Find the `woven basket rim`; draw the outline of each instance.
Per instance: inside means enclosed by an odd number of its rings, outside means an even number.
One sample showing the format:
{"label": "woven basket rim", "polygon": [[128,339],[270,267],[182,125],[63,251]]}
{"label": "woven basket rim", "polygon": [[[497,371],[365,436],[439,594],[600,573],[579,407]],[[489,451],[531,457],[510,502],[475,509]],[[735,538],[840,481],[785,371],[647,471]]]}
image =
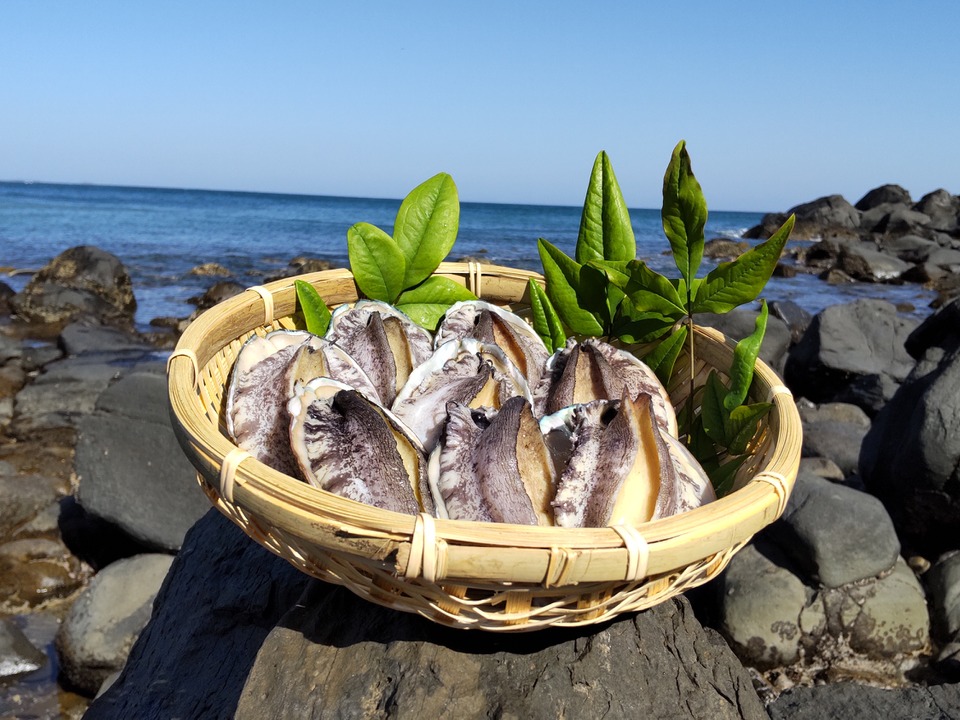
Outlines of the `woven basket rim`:
{"label": "woven basket rim", "polygon": [[[651,572],[659,570],[655,562],[657,551],[712,537],[712,544],[703,545],[703,556],[741,542],[782,513],[795,479],[800,455],[800,421],[793,398],[772,369],[759,359],[756,365],[754,387],[771,394],[771,423],[787,441],[778,444],[773,456],[745,486],[720,499],[692,511],[636,526],[651,549]],[[264,321],[292,316],[290,297],[296,280],[315,283],[336,280],[353,280],[349,269],[335,269],[278,280],[231,297],[199,316],[184,332],[168,364],[168,386],[172,421],[186,455],[219,494],[213,479],[236,447],[205,414],[197,401],[198,374],[224,347],[244,333],[231,338],[223,329],[234,316],[261,313]],[[370,541],[355,551],[362,556],[375,559],[392,558],[398,568],[409,567],[411,547],[418,531],[418,516],[402,514],[343,499],[281,473],[248,456],[235,469],[231,501],[256,507],[256,512],[272,513],[271,507],[310,534],[313,517],[320,514],[346,539]],[[535,527],[437,518],[432,521],[437,537],[452,545],[463,544],[501,549],[516,548],[540,549],[550,553],[558,547],[583,551],[624,548],[624,537],[612,528],[583,528]],[[538,273],[503,266],[442,262],[436,273],[470,285],[473,277],[528,279],[544,282]],[[731,354],[734,343],[711,328],[695,327],[696,340],[715,344]],[[716,525],[719,517],[747,520],[741,533]]]}

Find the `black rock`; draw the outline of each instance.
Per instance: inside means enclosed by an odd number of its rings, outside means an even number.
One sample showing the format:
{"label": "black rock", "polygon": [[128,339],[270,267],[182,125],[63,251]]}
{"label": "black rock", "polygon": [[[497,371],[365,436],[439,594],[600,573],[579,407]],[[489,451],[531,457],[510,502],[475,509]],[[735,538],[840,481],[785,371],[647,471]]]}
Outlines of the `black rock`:
{"label": "black rock", "polygon": [[913,202],[908,191],[896,184],[888,184],[875,188],[870,191],[859,200],[854,207],[861,211],[867,211],[884,204],[898,204],[911,205]]}
{"label": "black rock", "polygon": [[414,718],[562,717],[765,718],[762,708],[745,671],[719,636],[700,627],[685,599],[670,600],[650,610],[599,626],[570,630],[545,630],[517,635],[448,629],[413,615],[370,605],[345,589],[310,580],[251,541],[219,514],[209,513],[191,530],[154,604],[154,616],[140,636],[119,679],[88,709],[87,720],[122,717],[183,717],[244,718],[283,717],[344,718],[379,717]]}
{"label": "black rock", "polygon": [[824,720],[830,718],[849,720],[951,720],[960,717],[960,685],[944,685],[928,687],[913,687],[902,689],[886,689],[851,683],[838,683],[808,687],[796,687],[785,692],[767,708],[771,720]]}
{"label": "black rock", "polygon": [[921,360],[876,417],[863,443],[860,459],[860,473],[868,489],[882,499],[891,514],[905,545],[932,556],[960,546],[960,535],[956,532],[960,524],[960,338],[955,330],[943,338],[932,338],[930,328],[940,324],[936,321],[914,338],[914,351],[926,348]]}
{"label": "black rock", "polygon": [[92,246],[78,246],[63,252],[37,273],[23,290],[11,299],[12,306],[17,315],[30,322],[56,323],[65,322],[82,315],[88,315],[108,324],[131,327],[136,308],[130,274],[116,256]]}
{"label": "black rock", "polygon": [[798,342],[803,335],[812,320],[813,316],[807,311],[792,301],[783,301],[777,300],[770,303],[769,307],[771,314],[783,321],[787,326],[791,334],[791,341],[794,343]]}
{"label": "black rock", "polygon": [[913,367],[913,361],[903,347],[904,341],[917,322],[898,315],[894,306],[887,301],[862,299],[855,302],[831,306],[816,315],[799,343],[791,349],[786,365],[785,379],[797,397],[805,397],[817,403],[839,401],[856,403],[870,415],[875,414]]}

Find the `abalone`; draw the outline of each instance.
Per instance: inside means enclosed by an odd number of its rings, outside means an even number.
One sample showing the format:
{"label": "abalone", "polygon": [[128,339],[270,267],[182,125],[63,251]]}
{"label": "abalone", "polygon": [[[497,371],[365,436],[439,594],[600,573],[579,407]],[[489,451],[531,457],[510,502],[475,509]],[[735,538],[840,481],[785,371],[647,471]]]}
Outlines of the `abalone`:
{"label": "abalone", "polygon": [[536,387],[550,353],[543,341],[530,325],[517,315],[485,301],[475,300],[455,303],[447,311],[437,330],[434,341],[436,347],[452,340],[470,338],[499,347],[524,376],[531,387]]}
{"label": "abalone", "polygon": [[397,396],[391,410],[413,430],[428,452],[435,446],[446,412],[447,403],[453,401],[473,407],[487,407],[498,408],[511,397],[518,395],[532,401],[528,385],[519,371],[496,346],[469,339],[451,341],[441,346],[428,361],[414,370]]}
{"label": "abalone", "polygon": [[428,476],[439,516],[455,519],[537,525],[553,525],[552,502],[555,490],[555,469],[529,402],[524,397],[516,396],[507,400],[498,411],[488,408],[473,409],[461,403],[447,402],[447,420],[439,443],[429,456]]}
{"label": "abalone", "polygon": [[352,389],[343,389],[342,384],[319,379],[307,384],[296,398],[290,402],[290,440],[293,451],[305,479],[312,485],[347,498],[397,512],[416,514],[422,509],[432,513],[434,509],[426,478],[426,456],[421,445],[407,428],[387,410]]}
{"label": "abalone", "polygon": [[588,339],[581,342],[571,338],[565,347],[549,358],[543,376],[534,391],[535,409],[539,417],[554,413],[566,407],[602,399],[618,400],[625,388],[634,399],[641,394],[651,395],[653,411],[659,423],[670,434],[676,437],[678,432],[675,414],[667,392],[651,369],[632,354],[598,339]]}
{"label": "abalone", "polygon": [[404,385],[413,369],[425,362],[433,354],[433,339],[430,333],[417,325],[405,315],[386,303],[376,301],[364,300],[352,305],[343,305],[334,310],[326,338],[343,348],[352,356],[371,379],[384,406],[389,407],[394,401],[398,391]]}

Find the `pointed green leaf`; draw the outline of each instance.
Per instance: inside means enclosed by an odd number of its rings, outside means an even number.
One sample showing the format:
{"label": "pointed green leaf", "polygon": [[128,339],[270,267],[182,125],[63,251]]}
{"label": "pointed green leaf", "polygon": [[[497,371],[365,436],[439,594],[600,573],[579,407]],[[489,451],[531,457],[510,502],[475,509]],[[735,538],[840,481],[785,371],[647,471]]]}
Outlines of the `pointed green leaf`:
{"label": "pointed green leaf", "polygon": [[773,272],[794,225],[794,218],[792,214],[779,230],[767,240],[748,251],[732,262],[722,263],[707,275],[697,289],[693,305],[693,313],[707,312],[725,313],[740,305],[753,301],[760,294]]}
{"label": "pointed green leaf", "polygon": [[404,199],[397,214],[394,229],[394,238],[406,261],[403,288],[413,287],[431,275],[451,250],[456,240],[459,223],[459,204],[457,188],[451,176],[445,173],[439,173],[416,187]]}
{"label": "pointed green leaf", "polygon": [[723,401],[726,391],[719,377],[715,371],[711,371],[707,380],[701,406],[701,414],[704,430],[709,438],[720,445],[726,446],[728,441],[729,416],[723,405]]}
{"label": "pointed green leaf", "polygon": [[581,307],[593,314],[604,328],[609,328],[613,320],[620,301],[624,296],[623,292],[609,283],[606,272],[601,268],[595,266],[591,263],[582,265],[579,274],[580,282],[578,296]]}
{"label": "pointed green leaf", "polygon": [[403,253],[391,237],[382,230],[368,223],[357,223],[347,231],[348,254],[352,271],[356,282],[361,291],[369,298],[392,303],[404,288],[405,260]]}
{"label": "pointed green leaf", "polygon": [[735,347],[730,373],[730,389],[724,399],[724,406],[729,411],[743,404],[746,399],[753,377],[755,365],[761,346],[767,324],[768,314],[767,303],[762,301],[760,313],[756,320],[754,332],[737,343]]}
{"label": "pointed green leaf", "polygon": [[[615,320],[609,334],[628,344],[642,344],[652,342],[669,333],[674,324],[674,320],[653,313],[649,313],[632,318],[625,316],[619,317]],[[621,309],[627,301],[621,304]]]}
{"label": "pointed green leaf", "polygon": [[551,353],[565,346],[567,338],[560,319],[556,311],[542,287],[531,278],[528,282],[528,293],[530,300],[534,329],[544,342]]}
{"label": "pointed green leaf", "polygon": [[601,151],[596,158],[592,171],[584,203],[575,255],[578,262],[584,264],[591,260],[629,260],[636,257],[636,243],[627,207],[607,153]]}
{"label": "pointed green leaf", "polygon": [[316,289],[309,283],[302,280],[294,280],[297,299],[306,324],[307,331],[319,336],[325,335],[329,326],[331,315],[329,309]]}
{"label": "pointed green leaf", "polygon": [[396,307],[418,324],[430,331],[434,331],[443,315],[451,305],[457,302],[477,299],[474,294],[451,279],[439,276],[432,276],[416,287],[405,291],[396,299]]}
{"label": "pointed green leaf", "polygon": [[581,307],[579,298],[581,265],[567,256],[560,250],[542,238],[538,242],[538,249],[547,283],[546,293],[564,324],[574,333],[589,336],[600,336],[604,334],[604,328],[592,313]]}
{"label": "pointed green leaf", "polygon": [[666,385],[672,376],[675,363],[683,349],[688,332],[688,328],[682,324],[675,332],[669,335],[660,342],[653,351],[644,356],[643,360],[656,374],[661,383]]}
{"label": "pointed green leaf", "polygon": [[759,422],[770,410],[772,404],[766,402],[736,407],[730,414],[727,448],[730,454],[736,455],[745,453],[748,445],[759,429]]}
{"label": "pointed green leaf", "polygon": [[672,249],[675,262],[688,287],[701,263],[704,245],[704,228],[707,218],[707,207],[701,188],[692,171],[690,160],[684,141],[680,141],[674,150],[664,178],[663,189],[662,224]]}

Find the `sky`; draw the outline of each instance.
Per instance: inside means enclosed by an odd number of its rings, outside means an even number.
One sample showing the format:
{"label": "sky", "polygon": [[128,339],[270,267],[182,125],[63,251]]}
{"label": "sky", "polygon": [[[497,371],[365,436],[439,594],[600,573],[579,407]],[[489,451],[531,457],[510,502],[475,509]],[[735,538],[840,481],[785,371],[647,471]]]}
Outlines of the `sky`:
{"label": "sky", "polygon": [[581,205],[595,154],[607,150],[629,206],[659,208],[664,171],[676,142],[684,140],[711,209],[767,212],[839,192],[852,203],[882,183],[902,184],[916,199],[940,187],[960,194],[960,3],[953,2],[662,2],[396,2],[92,1],[6,0],[0,3],[0,180],[106,184],[397,198],[439,171],[453,175],[462,201]]}

